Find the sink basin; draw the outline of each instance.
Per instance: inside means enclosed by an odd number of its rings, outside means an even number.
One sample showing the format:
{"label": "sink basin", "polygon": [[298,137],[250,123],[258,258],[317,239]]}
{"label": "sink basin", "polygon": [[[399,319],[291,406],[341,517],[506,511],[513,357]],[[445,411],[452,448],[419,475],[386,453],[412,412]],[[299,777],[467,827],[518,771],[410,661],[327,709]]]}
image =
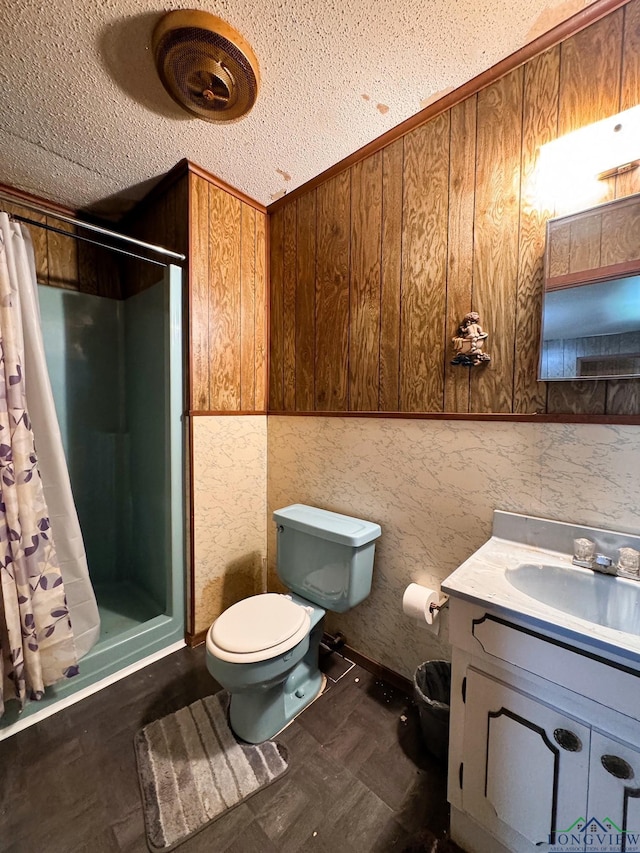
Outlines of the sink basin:
{"label": "sink basin", "polygon": [[640,635],[640,582],[600,574],[587,569],[554,565],[523,564],[505,570],[506,579],[513,587],[539,602],[571,615],[599,625],[633,634]]}

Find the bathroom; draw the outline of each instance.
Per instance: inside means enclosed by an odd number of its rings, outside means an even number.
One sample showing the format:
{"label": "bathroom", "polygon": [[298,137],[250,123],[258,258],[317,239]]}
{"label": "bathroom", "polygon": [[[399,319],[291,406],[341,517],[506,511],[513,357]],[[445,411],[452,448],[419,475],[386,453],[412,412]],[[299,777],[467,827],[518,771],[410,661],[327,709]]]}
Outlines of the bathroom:
{"label": "bathroom", "polygon": [[[485,78],[425,116],[430,119],[311,186],[296,190],[282,177],[258,203],[190,161],[168,168],[188,152],[177,149],[160,183],[111,228],[188,256],[188,349],[186,438],[187,642],[198,650],[212,621],[231,603],[262,590],[265,570],[269,589],[276,590],[274,509],[300,502],[377,522],[381,525],[371,595],[353,611],[328,617],[327,631],[343,633],[351,650],[408,680],[421,660],[450,658],[448,612],[443,611],[438,635],[401,615],[402,593],[411,581],[434,589],[490,537],[494,509],[638,533],[637,477],[640,419],[637,379],[541,383],[536,381],[546,219],[640,191],[639,169],[602,182],[599,197],[548,201],[540,198],[533,179],[540,144],[638,104],[640,4],[592,4],[592,16],[522,54],[495,79]],[[464,314],[479,311],[492,361],[486,369],[452,365],[449,344]],[[64,186],[81,180],[81,170],[55,171],[47,193],[7,154],[0,181],[75,209]],[[60,276],[74,240],[47,234],[48,276]],[[122,695],[125,706],[152,705],[149,681],[139,671],[137,689]],[[82,770],[82,750],[73,739],[54,756]],[[173,691],[184,665],[167,661],[167,692]],[[382,113],[357,93],[364,125]],[[64,740],[70,726],[59,713],[48,720]],[[218,175],[242,187],[242,169]],[[102,843],[103,849],[126,849],[127,833],[120,827],[121,848]],[[85,700],[99,714],[98,694]],[[115,45],[116,26],[103,43]],[[46,765],[55,786],[53,756]],[[200,686],[208,673],[189,677]],[[140,32],[149,21],[133,19]]]}

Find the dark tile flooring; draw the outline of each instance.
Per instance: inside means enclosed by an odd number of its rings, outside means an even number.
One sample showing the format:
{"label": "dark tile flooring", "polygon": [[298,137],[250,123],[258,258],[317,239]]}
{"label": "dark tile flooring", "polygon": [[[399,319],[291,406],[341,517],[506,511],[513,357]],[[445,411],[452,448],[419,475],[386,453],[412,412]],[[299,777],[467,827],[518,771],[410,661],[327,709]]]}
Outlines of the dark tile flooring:
{"label": "dark tile flooring", "polygon": [[[445,838],[448,821],[443,768],[421,747],[417,710],[408,697],[356,666],[335,682],[329,681],[329,689],[278,737],[289,747],[290,770],[287,775],[223,817],[179,847],[180,853],[268,853],[272,851],[313,851],[317,853],[458,850],[440,839]],[[5,853],[93,853],[147,851],[132,736],[141,726],[218,689],[206,670],[203,647],[179,651],[0,743],[0,852]],[[336,678],[343,659],[333,659]]]}

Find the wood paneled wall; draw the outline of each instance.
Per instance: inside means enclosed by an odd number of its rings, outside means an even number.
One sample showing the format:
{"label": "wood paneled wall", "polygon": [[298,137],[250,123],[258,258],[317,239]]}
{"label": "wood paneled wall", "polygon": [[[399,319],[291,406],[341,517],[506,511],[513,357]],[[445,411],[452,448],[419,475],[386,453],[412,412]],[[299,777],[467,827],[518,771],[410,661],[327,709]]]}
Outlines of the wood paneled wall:
{"label": "wood paneled wall", "polygon": [[[567,211],[553,210],[536,193],[535,172],[540,144],[640,102],[640,0],[635,0],[516,69],[372,155],[297,197],[277,203],[270,212],[271,252],[271,335],[269,401],[270,411],[371,411],[404,412],[640,414],[640,382],[633,380],[541,383],[537,381],[546,220]],[[451,365],[451,340],[464,314],[476,309],[489,336],[490,366],[471,368]],[[606,200],[640,191],[640,169],[608,181]]]}
{"label": "wood paneled wall", "polygon": [[[189,334],[189,410],[193,413],[220,412],[264,412],[266,408],[267,353],[266,239],[266,212],[258,206],[244,200],[199,168],[183,160],[164,182],[143,201],[127,219],[129,232],[143,240],[158,243],[188,256],[185,311]],[[140,289],[155,283],[153,270],[139,268],[129,278],[130,284]]]}
{"label": "wood paneled wall", "polygon": [[[122,231],[139,239],[187,255],[189,250],[189,234],[188,173],[185,169],[173,174],[146,197],[125,217],[122,223]],[[140,261],[132,260],[126,264],[125,285],[126,296],[133,295],[156,284],[163,274],[159,267]],[[166,260],[149,252],[149,257],[155,257],[159,260]],[[146,255],[146,250],[141,249],[139,254]]]}
{"label": "wood paneled wall", "polygon": [[[32,225],[27,225],[33,243],[36,265],[37,283],[90,294],[112,298],[122,298],[121,273],[117,257],[113,253],[99,247]],[[25,217],[35,222],[41,222],[63,231],[74,232],[75,228],[53,217],[33,212],[17,203],[0,201],[0,210]]]}
{"label": "wood paneled wall", "polygon": [[266,301],[266,214],[197,174],[189,174],[190,247],[191,401],[192,411],[253,412],[266,410]]}

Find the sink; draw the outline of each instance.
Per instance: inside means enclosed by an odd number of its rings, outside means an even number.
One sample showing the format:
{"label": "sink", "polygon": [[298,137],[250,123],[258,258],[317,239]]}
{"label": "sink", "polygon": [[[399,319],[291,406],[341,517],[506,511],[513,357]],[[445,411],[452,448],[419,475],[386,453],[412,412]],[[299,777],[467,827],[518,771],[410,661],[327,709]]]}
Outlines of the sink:
{"label": "sink", "polygon": [[640,585],[638,581],[608,576],[577,567],[525,563],[505,570],[506,579],[514,588],[540,602],[568,614],[605,627],[633,634],[640,635]]}

